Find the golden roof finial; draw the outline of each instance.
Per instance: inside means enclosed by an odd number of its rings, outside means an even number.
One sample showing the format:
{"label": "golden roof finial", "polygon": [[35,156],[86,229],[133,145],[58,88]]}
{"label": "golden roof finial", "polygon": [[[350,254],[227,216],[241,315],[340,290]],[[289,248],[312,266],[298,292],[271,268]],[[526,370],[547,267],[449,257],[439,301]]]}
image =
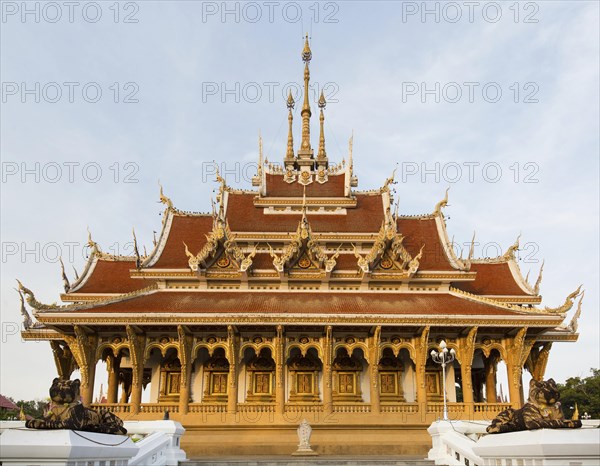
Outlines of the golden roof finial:
{"label": "golden roof finial", "polygon": [[293,120],[293,116],[292,112],[295,106],[295,102],[290,88],[286,105],[289,111],[288,118],[289,127],[288,130],[288,136],[287,149],[285,158],[288,164],[294,159],[293,138],[292,124]]}
{"label": "golden roof finial", "polygon": [[312,158],[312,153],[310,141],[310,121],[311,113],[309,101],[309,85],[310,77],[309,64],[312,57],[312,52],[311,52],[308,40],[308,34],[306,34],[305,45],[302,54],[302,58],[305,64],[304,75],[304,100],[301,113],[302,121],[302,136],[299,154],[300,158]]}
{"label": "golden roof finial", "polygon": [[309,63],[312,58],[312,54],[309,43],[308,33],[306,33],[305,37],[305,41],[304,48],[302,52],[302,59],[304,63]]}
{"label": "golden roof finial", "polygon": [[259,131],[259,158],[258,171],[258,175],[262,175],[263,157],[263,142],[260,130]]}
{"label": "golden roof finial", "polygon": [[349,164],[350,172],[352,172],[353,166],[353,136],[354,131],[352,129],[352,133],[351,136],[349,140]]}
{"label": "golden roof finial", "polygon": [[326,101],[324,95],[322,90],[318,103],[320,109],[320,129],[319,148],[317,158],[320,161],[326,161],[325,141],[324,132],[324,113],[323,111],[326,106]]}

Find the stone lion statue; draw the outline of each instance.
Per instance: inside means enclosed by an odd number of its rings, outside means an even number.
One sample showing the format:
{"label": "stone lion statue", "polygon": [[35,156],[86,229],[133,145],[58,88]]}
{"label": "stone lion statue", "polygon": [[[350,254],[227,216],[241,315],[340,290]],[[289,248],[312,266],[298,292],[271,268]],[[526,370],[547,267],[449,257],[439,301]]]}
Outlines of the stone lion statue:
{"label": "stone lion statue", "polygon": [[84,407],[80,402],[80,379],[71,380],[55,378],[49,390],[50,397],[53,403],[50,411],[41,419],[34,419],[26,421],[26,427],[37,429],[65,429],[123,435],[127,433],[122,420],[109,411],[103,409],[98,411]]}
{"label": "stone lion statue", "polygon": [[583,425],[579,419],[565,420],[559,402],[560,394],[554,380],[538,381],[532,379],[529,386],[529,396],[528,401],[522,408],[517,410],[510,408],[498,414],[491,424],[486,429],[488,433],[500,433],[547,428],[579,428]]}

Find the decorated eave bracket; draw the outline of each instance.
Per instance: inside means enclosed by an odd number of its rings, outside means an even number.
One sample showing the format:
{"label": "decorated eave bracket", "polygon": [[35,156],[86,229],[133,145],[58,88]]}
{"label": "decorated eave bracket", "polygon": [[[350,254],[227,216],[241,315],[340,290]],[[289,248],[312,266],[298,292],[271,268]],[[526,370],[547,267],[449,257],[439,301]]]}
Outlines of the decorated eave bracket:
{"label": "decorated eave bracket", "polygon": [[329,257],[324,249],[313,235],[310,225],[307,219],[304,205],[303,212],[303,216],[299,223],[296,231],[291,237],[289,243],[284,246],[281,254],[277,255],[269,243],[269,253],[272,259],[275,270],[279,273],[282,280],[286,280],[287,276],[291,276],[296,275],[300,277],[307,274],[315,275],[319,274],[321,279],[328,279],[335,267],[341,246]]}

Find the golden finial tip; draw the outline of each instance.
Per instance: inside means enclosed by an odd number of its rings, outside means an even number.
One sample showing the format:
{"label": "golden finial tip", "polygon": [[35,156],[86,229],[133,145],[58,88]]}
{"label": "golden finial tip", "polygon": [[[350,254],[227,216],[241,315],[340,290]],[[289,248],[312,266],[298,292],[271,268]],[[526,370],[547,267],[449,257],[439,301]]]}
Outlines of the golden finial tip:
{"label": "golden finial tip", "polygon": [[287,108],[291,110],[294,108],[295,104],[294,98],[293,98],[292,94],[291,89],[290,89],[287,101]]}
{"label": "golden finial tip", "polygon": [[305,63],[311,62],[310,61],[312,57],[312,53],[309,45],[308,32],[305,37],[305,43],[304,48],[302,52],[302,58]]}
{"label": "golden finial tip", "polygon": [[326,102],[323,91],[322,89],[321,94],[318,103],[319,108],[324,109],[326,105]]}

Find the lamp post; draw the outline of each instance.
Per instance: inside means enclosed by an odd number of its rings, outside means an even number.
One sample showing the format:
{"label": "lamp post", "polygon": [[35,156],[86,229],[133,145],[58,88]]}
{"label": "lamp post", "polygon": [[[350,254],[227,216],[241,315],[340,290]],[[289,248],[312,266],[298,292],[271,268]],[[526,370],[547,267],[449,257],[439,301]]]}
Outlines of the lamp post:
{"label": "lamp post", "polygon": [[430,352],[432,359],[435,363],[441,364],[443,374],[442,378],[443,388],[443,420],[448,421],[447,401],[446,396],[446,382],[445,369],[447,364],[452,363],[455,359],[456,354],[454,349],[448,350],[446,343],[443,339],[439,344],[440,350],[439,352],[434,350]]}

